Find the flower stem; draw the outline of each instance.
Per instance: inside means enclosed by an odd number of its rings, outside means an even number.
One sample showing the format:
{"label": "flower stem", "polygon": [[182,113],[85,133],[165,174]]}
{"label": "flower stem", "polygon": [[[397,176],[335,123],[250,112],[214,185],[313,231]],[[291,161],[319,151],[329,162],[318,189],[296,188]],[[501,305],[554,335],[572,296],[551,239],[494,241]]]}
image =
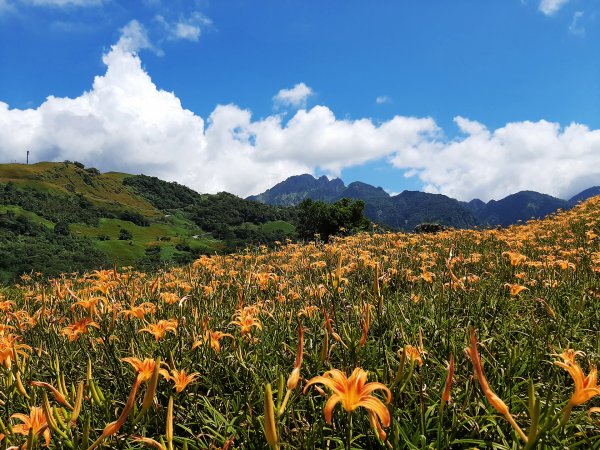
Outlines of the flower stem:
{"label": "flower stem", "polygon": [[352,416],[350,412],[348,412],[347,428],[346,433],[346,447],[345,445],[346,450],[351,450],[352,432]]}
{"label": "flower stem", "polygon": [[524,442],[527,444],[528,440],[527,436],[525,434],[516,422],[510,413],[507,413],[505,416],[506,419]]}
{"label": "flower stem", "polygon": [[559,424],[559,427],[563,427],[566,424],[570,417],[573,406],[571,403],[568,403],[563,410],[563,415]]}

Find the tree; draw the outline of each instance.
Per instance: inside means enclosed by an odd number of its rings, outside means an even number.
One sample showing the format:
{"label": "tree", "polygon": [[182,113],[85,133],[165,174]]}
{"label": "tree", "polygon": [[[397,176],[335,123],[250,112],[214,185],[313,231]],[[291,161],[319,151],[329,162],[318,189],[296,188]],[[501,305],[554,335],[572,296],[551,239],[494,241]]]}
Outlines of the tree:
{"label": "tree", "polygon": [[57,222],[54,227],[54,232],[57,234],[66,236],[70,235],[70,230],[69,223],[66,221],[62,220],[58,222]]}
{"label": "tree", "polygon": [[349,233],[368,229],[369,222],[364,215],[364,209],[365,203],[361,200],[354,201],[348,198],[344,198],[332,204],[306,199],[298,206],[299,210],[298,226],[297,230],[300,237],[306,239],[313,239],[315,234],[319,235],[321,239],[327,241],[330,236],[337,234],[344,230]]}
{"label": "tree", "polygon": [[119,240],[131,240],[133,237],[132,233],[128,230],[124,228],[122,228],[119,233]]}

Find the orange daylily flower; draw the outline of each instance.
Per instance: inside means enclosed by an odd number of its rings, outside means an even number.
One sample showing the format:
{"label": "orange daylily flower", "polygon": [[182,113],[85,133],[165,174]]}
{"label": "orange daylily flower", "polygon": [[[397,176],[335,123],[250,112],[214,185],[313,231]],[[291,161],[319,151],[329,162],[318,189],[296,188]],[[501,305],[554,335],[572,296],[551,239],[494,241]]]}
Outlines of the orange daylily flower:
{"label": "orange daylily flower", "polygon": [[149,380],[152,376],[156,364],[155,360],[148,358],[144,359],[143,361],[135,357],[126,357],[121,360],[132,365],[136,371],[138,375],[137,376],[140,381],[145,381]]}
{"label": "orange daylily flower", "polygon": [[161,369],[160,373],[166,380],[170,380],[174,382],[176,391],[178,393],[182,392],[199,374],[197,373],[193,373],[189,375],[186,374],[185,369],[180,370],[174,369],[171,371],[171,375],[166,369]]}
{"label": "orange daylily flower", "polygon": [[80,335],[86,334],[90,331],[88,327],[93,327],[99,329],[101,326],[90,318],[84,318],[65,327],[60,333],[67,336],[70,342],[77,340]]}
{"label": "orange daylily flower", "polygon": [[143,319],[146,314],[153,314],[156,310],[156,305],[149,302],[145,302],[137,306],[133,306],[129,309],[124,310],[120,313],[126,316],[126,318],[130,319],[134,317],[138,319]]}
{"label": "orange daylily flower", "polygon": [[592,398],[600,394],[600,388],[597,383],[597,371],[596,367],[592,366],[587,377],[575,359],[577,352],[567,350],[569,358],[563,358],[565,362],[555,360],[554,364],[568,371],[573,379],[575,386],[575,390],[564,410],[561,424],[564,425],[568,419],[573,408],[586,402]]}
{"label": "orange daylily flower", "polygon": [[417,362],[419,366],[423,366],[423,360],[421,354],[422,356],[423,351],[411,345],[405,345],[404,349],[407,359],[408,357],[411,362]]}
{"label": "orange daylily flower", "polygon": [[18,354],[26,355],[25,350],[31,351],[31,347],[24,344],[17,344],[17,337],[12,334],[5,334],[2,332],[0,332],[0,362],[6,369],[10,369],[12,365],[12,361],[16,358],[15,352]]}
{"label": "orange daylily flower", "polygon": [[425,282],[429,283],[433,283],[433,279],[435,276],[435,274],[431,272],[424,270],[423,271],[420,276]]}
{"label": "orange daylily flower", "polygon": [[75,306],[78,306],[88,311],[93,316],[96,312],[97,306],[100,301],[105,299],[102,297],[92,297],[88,299],[79,300],[71,306],[71,310],[74,310]]}
{"label": "orange daylily flower", "polygon": [[516,284],[512,284],[506,283],[505,286],[509,288],[511,297],[512,296],[518,296],[522,291],[527,290],[528,290],[528,288],[524,286]]}
{"label": "orange daylily flower", "polygon": [[211,347],[216,353],[220,353],[221,347],[220,340],[225,337],[234,337],[228,333],[224,333],[220,331],[216,331],[206,330],[204,337],[200,340],[195,341],[192,347],[194,349],[205,343],[209,342]]}
{"label": "orange daylily flower", "polygon": [[145,331],[153,335],[157,341],[163,337],[164,337],[165,333],[169,331],[174,332],[172,333],[177,334],[177,328],[178,324],[176,319],[171,319],[169,320],[161,320],[157,323],[153,324],[149,324],[148,327],[140,329],[140,331]]}
{"label": "orange daylily flower", "polygon": [[557,356],[561,358],[562,359],[564,363],[575,363],[575,358],[578,356],[583,356],[586,354],[582,351],[576,351],[572,349],[568,348],[560,354],[555,354],[552,356]]}
{"label": "orange daylily flower", "polygon": [[160,293],[160,298],[166,303],[170,305],[176,303],[180,301],[180,296],[175,293],[171,292],[164,292]]}
{"label": "orange daylily flower", "polygon": [[506,256],[509,258],[511,266],[519,266],[523,264],[527,259],[528,258],[524,255],[516,252],[512,252],[506,251],[502,253],[502,256]]}
{"label": "orange daylily flower", "polygon": [[262,331],[262,323],[255,315],[257,311],[255,307],[249,306],[237,311],[234,317],[234,320],[229,323],[234,324],[240,326],[240,331],[242,335],[246,335],[251,334],[252,328],[255,327]]}
{"label": "orange daylily flower", "polygon": [[13,433],[28,436],[31,430],[34,436],[42,433],[45,440],[46,446],[50,446],[50,440],[51,436],[46,417],[42,407],[31,407],[29,416],[22,414],[14,414],[10,417],[20,420],[23,423],[12,426]]}
{"label": "orange daylily flower", "polygon": [[386,395],[386,404],[391,401],[392,395],[390,391],[384,384],[377,382],[366,383],[367,379],[368,373],[361,368],[356,368],[348,378],[341,370],[333,369],[328,371],[322,376],[317,376],[308,381],[304,390],[305,393],[307,388],[312,385],[318,383],[322,384],[330,389],[333,393],[327,402],[324,411],[324,415],[327,423],[331,425],[332,419],[332,413],[337,403],[341,402],[344,409],[349,413],[360,407],[363,407],[368,410],[370,414],[375,414],[384,427],[389,427],[391,420],[389,411],[382,401],[370,394],[376,390],[383,390]]}

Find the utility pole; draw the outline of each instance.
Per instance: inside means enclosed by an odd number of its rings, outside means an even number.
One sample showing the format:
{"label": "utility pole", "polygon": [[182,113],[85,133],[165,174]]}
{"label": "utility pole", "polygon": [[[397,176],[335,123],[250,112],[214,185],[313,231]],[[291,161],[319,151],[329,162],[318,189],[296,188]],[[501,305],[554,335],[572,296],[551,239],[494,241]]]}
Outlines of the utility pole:
{"label": "utility pole", "polygon": [[27,151],[27,156],[26,163],[28,166],[29,162],[28,162],[29,160],[29,155],[30,151],[28,149]]}

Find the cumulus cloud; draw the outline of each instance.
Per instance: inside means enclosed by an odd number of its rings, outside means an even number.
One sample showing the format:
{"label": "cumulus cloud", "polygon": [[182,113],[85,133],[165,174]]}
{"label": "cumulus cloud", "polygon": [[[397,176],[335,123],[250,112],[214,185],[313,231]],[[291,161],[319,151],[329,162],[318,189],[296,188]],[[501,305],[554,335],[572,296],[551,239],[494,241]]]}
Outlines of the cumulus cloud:
{"label": "cumulus cloud", "polygon": [[276,107],[306,107],[308,98],[315,94],[313,90],[304,83],[302,82],[289,89],[282,89],[273,97],[273,101]]}
{"label": "cumulus cloud", "polygon": [[145,173],[186,184],[202,192],[215,192],[225,190],[241,195],[257,193],[294,174],[312,172],[317,166],[338,173],[342,168],[386,155],[395,145],[416,145],[423,134],[436,129],[432,120],[397,117],[378,126],[367,119],[353,121],[336,119],[332,111],[323,106],[298,111],[285,125],[280,116],[271,116],[261,120],[253,120],[251,112],[234,105],[218,105],[206,121],[183,107],[175,94],[158,89],[144,69],[135,51],[148,45],[140,28],[133,22],[124,28],[120,39],[102,59],[107,68],[106,73],[95,78],[91,90],[75,98],[48,97],[37,109],[10,109],[6,103],[0,103],[0,159],[9,160],[29,149],[34,160],[77,160],[104,170],[117,170],[135,173]]}
{"label": "cumulus cloud", "polygon": [[465,201],[477,197],[483,200],[498,199],[521,190],[534,190],[563,198],[567,198],[586,188],[600,183],[600,167],[598,163],[598,150],[600,146],[600,130],[591,130],[585,125],[573,123],[562,129],[559,124],[541,120],[537,122],[528,121],[512,123],[491,131],[481,123],[457,116],[454,121],[466,136],[447,142],[423,141],[416,146],[397,152],[390,160],[396,167],[413,171],[411,175],[419,177],[426,185],[426,190],[445,194]]}
{"label": "cumulus cloud", "polygon": [[[30,150],[32,160],[77,160],[100,169],[149,174],[187,185],[201,192],[227,191],[243,196],[261,192],[291,175],[321,172],[337,175],[345,168],[384,158],[410,176],[418,177],[431,192],[440,192],[463,200],[499,198],[522,189],[536,190],[565,198],[589,186],[600,184],[600,166],[598,162],[600,132],[579,124],[564,126],[546,121],[510,123],[493,131],[477,121],[461,117],[454,119],[462,134],[449,141],[432,118],[397,116],[381,123],[368,119],[340,119],[326,106],[318,105],[309,109],[301,108],[290,117],[276,114],[259,119],[253,118],[251,111],[233,104],[217,106],[206,120],[184,108],[176,95],[158,88],[144,69],[137,51],[151,45],[141,26],[133,22],[123,28],[121,39],[102,57],[107,71],[95,78],[90,90],[75,98],[49,97],[35,109],[12,109],[0,100],[0,160],[10,161]],[[304,95],[287,95],[297,102],[313,90],[304,85]]]}
{"label": "cumulus cloud", "polygon": [[385,96],[380,96],[376,97],[376,101],[375,99],[376,104],[381,104],[392,103],[392,101],[391,97],[384,95]]}
{"label": "cumulus cloud", "polygon": [[157,15],[155,18],[158,23],[166,30],[168,39],[174,40],[181,39],[196,42],[198,41],[204,29],[212,25],[212,21],[202,14],[196,11],[191,14],[187,17],[181,17],[175,21],[168,21],[163,15]]}
{"label": "cumulus cloud", "polygon": [[544,14],[548,16],[554,14],[560,10],[564,6],[570,1],[568,0],[541,0],[539,6],[539,10]]}

